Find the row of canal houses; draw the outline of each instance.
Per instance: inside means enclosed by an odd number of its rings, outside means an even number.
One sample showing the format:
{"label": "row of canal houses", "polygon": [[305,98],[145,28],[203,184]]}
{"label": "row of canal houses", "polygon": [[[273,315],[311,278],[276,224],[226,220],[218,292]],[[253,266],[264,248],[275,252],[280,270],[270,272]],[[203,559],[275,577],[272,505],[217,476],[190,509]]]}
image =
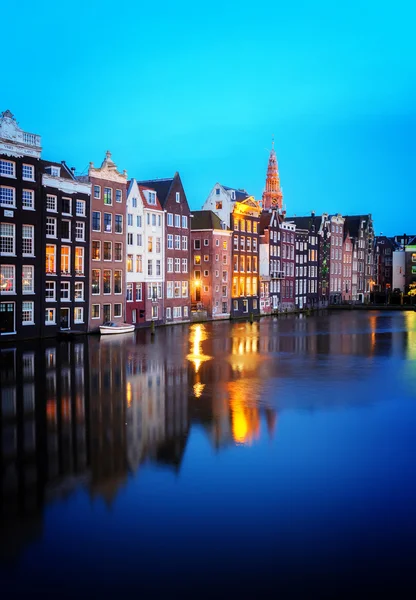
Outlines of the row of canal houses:
{"label": "row of canal houses", "polygon": [[44,160],[41,156],[41,137],[21,130],[10,110],[0,114],[0,208],[1,220],[0,325],[2,341],[52,336],[64,331],[85,333],[98,331],[101,323],[109,321],[133,323],[137,326],[182,323],[200,319],[222,319],[323,307],[329,303],[367,300],[374,284],[374,235],[371,215],[347,217],[325,214],[289,218],[284,209],[275,149],[271,149],[262,201],[258,201],[246,191],[215,183],[200,211],[191,211],[179,173],[170,178],[143,181],[128,177],[126,171],[118,170],[109,151],[98,168],[91,162],[86,175],[78,175],[66,163]]}

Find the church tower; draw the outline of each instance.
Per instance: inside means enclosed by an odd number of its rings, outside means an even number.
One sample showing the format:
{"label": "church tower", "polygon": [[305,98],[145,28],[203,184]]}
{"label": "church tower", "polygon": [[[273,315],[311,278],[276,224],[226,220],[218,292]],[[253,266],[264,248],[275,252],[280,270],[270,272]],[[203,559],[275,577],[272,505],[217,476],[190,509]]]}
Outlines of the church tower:
{"label": "church tower", "polygon": [[274,148],[274,139],[272,142],[272,149],[270,153],[267,172],[265,191],[263,192],[262,201],[263,210],[277,209],[282,210],[282,205],[283,195],[280,186],[280,181],[276,156]]}

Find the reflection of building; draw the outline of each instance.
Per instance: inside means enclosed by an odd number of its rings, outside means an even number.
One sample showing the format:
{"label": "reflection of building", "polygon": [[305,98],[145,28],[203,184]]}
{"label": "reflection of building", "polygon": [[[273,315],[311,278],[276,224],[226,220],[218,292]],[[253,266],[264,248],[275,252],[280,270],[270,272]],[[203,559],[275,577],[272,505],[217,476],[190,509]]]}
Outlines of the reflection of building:
{"label": "reflection of building", "polygon": [[126,357],[126,440],[128,465],[132,472],[136,471],[141,461],[146,457],[154,457],[158,446],[163,442],[165,435],[165,381],[164,364],[157,357],[144,359],[136,354],[132,346]]}
{"label": "reflection of building", "polygon": [[44,500],[68,493],[87,479],[87,429],[85,388],[88,360],[85,343],[54,344],[26,343],[24,347],[0,350],[0,379],[1,383],[0,402],[0,461],[2,480],[0,491],[0,519],[7,523],[9,533],[5,541],[7,546],[1,547],[0,552],[10,554],[19,550],[17,544],[27,543],[35,532],[40,533],[41,514]]}
{"label": "reflection of building", "polygon": [[102,495],[109,502],[114,498],[120,485],[125,482],[127,473],[126,454],[126,406],[125,402],[126,394],[125,362],[126,358],[126,346],[129,340],[123,339],[104,339],[98,344],[96,339],[90,337],[88,341],[90,352],[90,451],[91,473],[91,493]]}

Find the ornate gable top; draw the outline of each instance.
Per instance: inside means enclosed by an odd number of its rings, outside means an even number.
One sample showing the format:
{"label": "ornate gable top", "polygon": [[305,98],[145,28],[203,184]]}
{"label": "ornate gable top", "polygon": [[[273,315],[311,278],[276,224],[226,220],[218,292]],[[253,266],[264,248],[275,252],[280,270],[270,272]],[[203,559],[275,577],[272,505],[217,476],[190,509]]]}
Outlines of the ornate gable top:
{"label": "ornate gable top", "polygon": [[117,169],[117,167],[111,157],[111,152],[108,150],[102,163],[99,168],[95,168],[93,162],[90,162],[89,169],[89,176],[101,179],[105,179],[113,181],[120,183],[127,183],[127,171],[125,170],[121,174]]}
{"label": "ornate gable top", "polygon": [[19,126],[14,116],[10,110],[6,110],[0,114],[0,149],[2,153],[12,156],[32,156],[38,158],[41,156],[41,139],[39,135],[34,134],[23,131]]}

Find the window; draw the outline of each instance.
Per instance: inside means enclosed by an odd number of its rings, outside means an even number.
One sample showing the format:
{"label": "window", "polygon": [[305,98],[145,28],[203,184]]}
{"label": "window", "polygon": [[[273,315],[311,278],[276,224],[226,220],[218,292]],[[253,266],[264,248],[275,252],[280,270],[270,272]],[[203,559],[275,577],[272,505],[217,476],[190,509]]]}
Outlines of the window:
{"label": "window", "polygon": [[149,259],[148,262],[148,276],[153,276],[153,264],[152,260]]}
{"label": "window", "polygon": [[187,251],[188,249],[188,237],[186,236],[182,236],[182,249],[183,251]]}
{"label": "window", "polygon": [[0,187],[0,204],[4,206],[16,207],[15,206],[15,189],[11,187],[1,186]]}
{"label": "window", "polygon": [[95,231],[101,231],[101,213],[98,211],[93,211],[92,216],[92,230]]}
{"label": "window", "polygon": [[196,265],[200,265],[201,263],[201,255],[194,255],[194,264]]}
{"label": "window", "polygon": [[117,261],[122,261],[122,242],[115,242],[114,247],[114,260]]}
{"label": "window", "polygon": [[133,226],[133,215],[132,213],[128,213],[127,215],[128,219],[128,226]]}
{"label": "window", "polygon": [[154,205],[156,205],[156,192],[154,191],[149,191],[148,198],[148,200],[149,204]]}
{"label": "window", "polygon": [[96,199],[100,199],[101,197],[101,186],[97,185],[94,185],[94,198]]}
{"label": "window", "polygon": [[246,237],[242,236],[240,238],[240,247],[241,251],[244,251],[245,249],[245,238]]}
{"label": "window", "polygon": [[198,249],[198,251],[201,247],[201,240],[197,239],[195,240],[194,241],[194,249]]}
{"label": "window", "polygon": [[34,256],[34,226],[30,225],[22,225],[22,252],[23,256]]}
{"label": "window", "polygon": [[104,213],[104,231],[107,232],[111,232],[112,230],[112,214],[110,213]]}
{"label": "window", "polygon": [[136,283],[136,300],[137,302],[141,302],[142,300],[142,284],[140,283]]}
{"label": "window", "polygon": [[45,325],[49,325],[56,324],[56,309],[54,308],[48,308],[50,309],[45,309]]}
{"label": "window", "polygon": [[128,233],[127,236],[127,244],[129,245],[133,245],[133,235],[132,233]]}
{"label": "window", "polygon": [[156,276],[160,276],[161,274],[161,262],[158,258],[158,260],[156,260]]}
{"label": "window", "polygon": [[[118,189],[116,189],[116,203],[121,203],[122,201],[122,190]],[[115,315],[113,316],[118,316],[116,315]]]}
{"label": "window", "polygon": [[85,222],[76,221],[76,225],[75,232],[76,240],[79,241],[85,241]]}
{"label": "window", "polygon": [[115,270],[114,273],[114,294],[121,294],[122,292],[122,271],[120,270]]}
{"label": "window", "polygon": [[103,273],[103,293],[106,294],[111,294],[111,270],[104,270]]}
{"label": "window", "polygon": [[209,271],[208,270],[204,270],[204,277],[208,277],[209,275]]}
{"label": "window", "polygon": [[105,205],[112,205],[112,189],[107,187],[104,187],[104,196],[103,200]]}
{"label": "window", "polygon": [[242,302],[243,306],[243,312],[246,313],[248,312],[248,302],[247,300],[243,300]]}
{"label": "window", "polygon": [[86,216],[86,205],[85,201],[80,200],[76,200],[76,216]]}
{"label": "window", "polygon": [[222,286],[222,295],[223,297],[227,297],[227,286]]}
{"label": "window", "polygon": [[171,308],[169,307],[167,308],[166,309],[166,319],[170,319],[171,317]]}
{"label": "window", "polygon": [[143,269],[142,262],[142,257],[141,255],[137,255],[136,258],[136,272],[138,273],[142,273]]}
{"label": "window", "polygon": [[15,281],[15,266],[9,265],[1,265],[0,270],[0,290],[1,294],[13,294],[16,292]]}
{"label": "window", "polygon": [[182,228],[187,228],[188,226],[188,220],[187,216],[182,216]]}
{"label": "window", "polygon": [[189,259],[185,258],[183,259],[182,260],[182,273],[187,273],[188,271],[188,260]]}
{"label": "window", "polygon": [[82,323],[84,322],[83,317],[83,311],[84,311],[83,307],[75,307],[74,310],[74,323]]}
{"label": "window", "polygon": [[103,246],[103,259],[106,260],[111,261],[112,259],[112,242],[104,241]]}
{"label": "window", "polygon": [[180,272],[181,263],[180,258],[175,258],[175,272],[178,273]]}
{"label": "window", "polygon": [[152,226],[156,226],[156,214],[153,213],[152,216]]}
{"label": "window", "polygon": [[61,282],[60,293],[60,299],[63,300],[70,300],[70,282],[66,281],[65,282]]}
{"label": "window", "polygon": [[127,283],[126,288],[126,301],[128,302],[132,302],[133,300],[133,283]]}
{"label": "window", "polygon": [[67,246],[61,246],[61,274],[65,275],[66,274],[70,274],[70,248]]}
{"label": "window", "polygon": [[179,298],[181,295],[181,282],[179,281],[175,281],[174,284],[174,296],[175,298]]}
{"label": "window", "polygon": [[74,297],[75,301],[83,301],[84,299],[84,282],[77,281],[75,284],[74,289]]}
{"label": "window", "polygon": [[149,253],[153,252],[153,238],[154,237],[150,236],[148,238],[148,251]]}
{"label": "window", "polygon": [[99,319],[100,317],[100,305],[98,304],[92,304],[91,309],[91,318],[94,319]]}
{"label": "window", "polygon": [[47,244],[46,247],[46,263],[45,265],[46,269],[46,273],[55,274],[56,274],[56,246],[54,245]]}
{"label": "window", "polygon": [[84,275],[84,248],[82,247],[75,247],[75,274],[80,276]]}
{"label": "window", "polygon": [[22,207],[25,209],[34,209],[34,191],[32,190],[23,190],[22,193]]}
{"label": "window", "polygon": [[173,307],[173,318],[180,318],[182,315],[182,307],[180,306],[178,307]]}
{"label": "window", "polygon": [[180,215],[175,214],[174,217],[175,223],[175,227],[180,227],[181,223],[180,219],[181,219]]}
{"label": "window", "polygon": [[57,197],[53,195],[49,195],[49,193],[46,198],[46,209],[49,211],[57,212]]}
{"label": "window", "polygon": [[249,234],[250,233],[252,228],[251,227],[251,221],[249,220],[247,220],[246,225],[246,230]]}
{"label": "window", "polygon": [[180,249],[181,247],[181,236],[179,235],[175,235],[175,249]]}
{"label": "window", "polygon": [[34,294],[34,266],[24,265],[22,268],[22,294]]}
{"label": "window", "polygon": [[167,298],[172,298],[173,296],[173,281],[168,281],[167,284]]}
{"label": "window", "polygon": [[92,269],[91,287],[91,291],[93,295],[97,295],[100,294],[100,270],[96,269]]}
{"label": "window", "polygon": [[226,265],[227,263],[227,255],[223,254],[223,265]]}
{"label": "window", "polygon": [[[222,201],[216,201],[215,204],[216,210],[222,210],[223,205]],[[219,193],[219,190],[216,191]]]}
{"label": "window", "polygon": [[123,233],[123,216],[119,214],[116,214],[115,217],[115,233]]}
{"label": "window", "polygon": [[15,255],[15,225],[8,223],[0,223],[0,254],[5,255]]}
{"label": "window", "polygon": [[194,273],[194,278],[196,279],[200,279],[201,272],[199,271],[201,270],[195,270]]}
{"label": "window", "polygon": [[234,250],[238,250],[238,236],[234,236],[233,243]]}
{"label": "window", "polygon": [[167,272],[173,272],[173,258],[168,258],[167,261]]}
{"label": "window", "polygon": [[128,254],[127,257],[127,261],[126,266],[127,272],[133,272],[133,254]]}
{"label": "window", "polygon": [[99,241],[93,240],[92,242],[91,259],[94,260],[100,260],[101,258],[101,242]]}
{"label": "window", "polygon": [[0,175],[8,177],[15,177],[15,163],[11,161],[5,160],[0,160]]}
{"label": "window", "polygon": [[66,214],[70,215],[72,214],[71,209],[71,204],[72,202],[70,198],[62,198],[62,214]]}
{"label": "window", "polygon": [[63,240],[67,240],[70,241],[71,239],[71,222],[68,220],[62,220],[61,227],[61,236]]}
{"label": "window", "polygon": [[167,216],[167,225],[169,226],[173,226],[173,215],[172,213],[168,213]]}
{"label": "window", "polygon": [[182,281],[182,297],[187,298],[188,296],[188,281]]}
{"label": "window", "polygon": [[180,203],[180,192],[176,192],[176,202],[179,203]]}
{"label": "window", "polygon": [[34,167],[33,165],[23,164],[22,169],[22,178],[25,180],[34,181]]}
{"label": "window", "polygon": [[52,176],[55,177],[60,177],[60,167],[54,166],[49,166],[44,170]]}
{"label": "window", "polygon": [[118,303],[114,304],[114,317],[116,318],[120,318],[122,315],[122,305],[121,303]]}
{"label": "window", "polygon": [[57,224],[56,218],[50,217],[46,217],[46,237],[52,237],[56,238],[56,222]]}
{"label": "window", "polygon": [[204,262],[208,262],[209,260],[209,255],[204,255]]}
{"label": "window", "polygon": [[161,239],[162,238],[158,237],[156,239],[156,253],[159,253],[160,255],[161,249]]}

